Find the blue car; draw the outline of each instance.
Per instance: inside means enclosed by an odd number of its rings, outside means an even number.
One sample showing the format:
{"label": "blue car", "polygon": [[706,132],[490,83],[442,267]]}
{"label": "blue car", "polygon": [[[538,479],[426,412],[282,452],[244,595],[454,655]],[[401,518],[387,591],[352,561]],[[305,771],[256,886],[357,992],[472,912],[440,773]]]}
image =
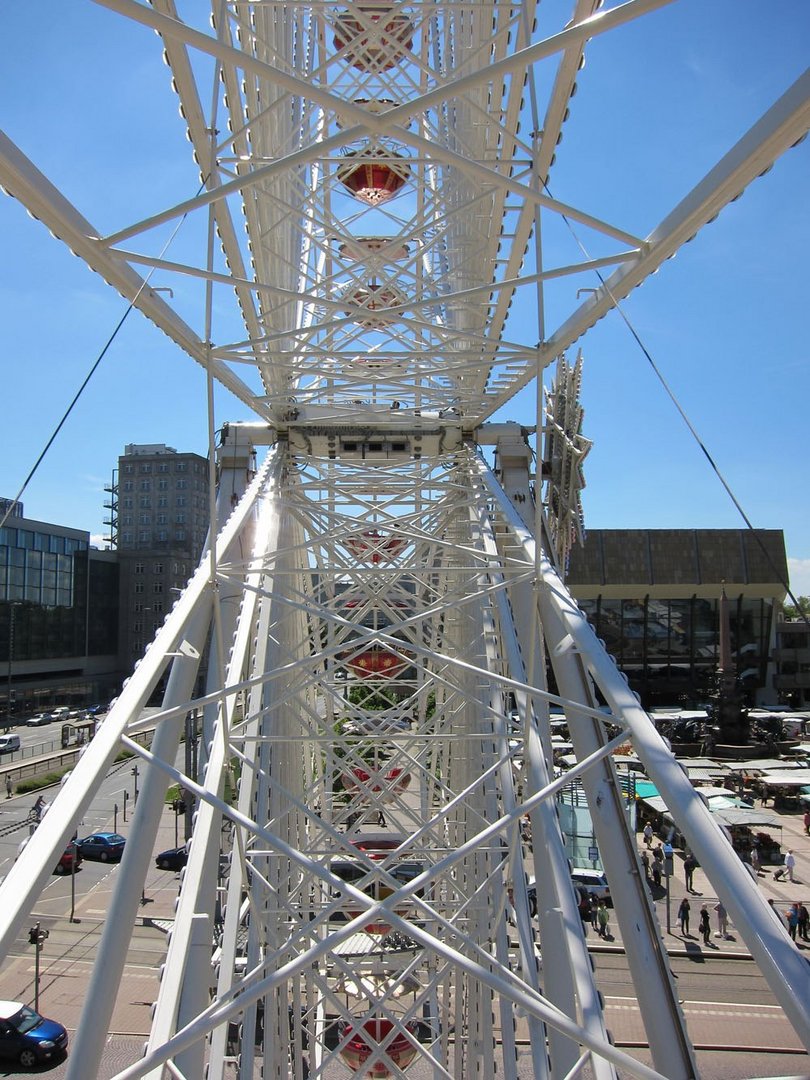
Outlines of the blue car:
{"label": "blue car", "polygon": [[114,832],[98,832],[75,842],[84,859],[97,860],[104,862],[109,861],[119,861],[122,857],[126,841],[124,837]]}
{"label": "blue car", "polygon": [[14,1061],[24,1068],[29,1068],[61,1058],[67,1049],[68,1037],[65,1027],[57,1022],[43,1017],[30,1007],[20,1002],[1,1000],[0,1005],[0,1059]]}

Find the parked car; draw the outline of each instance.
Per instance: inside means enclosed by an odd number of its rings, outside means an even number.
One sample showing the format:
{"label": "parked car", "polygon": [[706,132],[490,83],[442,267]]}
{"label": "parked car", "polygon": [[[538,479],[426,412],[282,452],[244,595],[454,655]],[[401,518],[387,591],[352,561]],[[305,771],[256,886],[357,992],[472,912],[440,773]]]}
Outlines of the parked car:
{"label": "parked car", "polygon": [[98,832],[75,842],[83,858],[102,861],[119,861],[122,857],[126,841],[124,837],[114,832]]}
{"label": "parked car", "polygon": [[188,853],[186,846],[182,846],[161,852],[155,858],[156,866],[160,869],[178,871],[187,865]]}
{"label": "parked car", "polygon": [[21,746],[21,741],[19,735],[15,734],[6,734],[4,735],[0,735],[0,753],[5,753],[20,750]]}
{"label": "parked car", "polygon": [[69,842],[55,867],[54,873],[59,875],[73,873],[74,865],[77,870],[82,863],[82,853],[74,842]]}
{"label": "parked car", "polygon": [[56,1021],[43,1017],[31,1007],[18,1001],[1,1000],[0,1005],[0,1058],[15,1062],[26,1069],[61,1058],[67,1048],[68,1036],[65,1027]]}
{"label": "parked car", "polygon": [[26,721],[26,726],[41,726],[48,725],[54,722],[56,718],[52,713],[41,713],[33,716]]}
{"label": "parked car", "polygon": [[608,906],[613,906],[607,878],[603,871],[589,868],[574,867],[571,871],[571,876],[575,885],[581,885],[593,896],[600,900],[604,899]]}

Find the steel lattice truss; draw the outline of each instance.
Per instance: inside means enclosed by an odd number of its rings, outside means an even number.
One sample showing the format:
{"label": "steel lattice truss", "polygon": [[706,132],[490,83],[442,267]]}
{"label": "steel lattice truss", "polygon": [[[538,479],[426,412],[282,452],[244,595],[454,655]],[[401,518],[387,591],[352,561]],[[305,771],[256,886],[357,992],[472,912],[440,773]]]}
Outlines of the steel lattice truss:
{"label": "steel lattice truss", "polygon": [[[488,436],[485,422],[807,131],[808,81],[795,85],[645,239],[552,198],[545,189],[587,41],[663,5],[664,0],[637,0],[597,14],[597,0],[578,0],[565,30],[545,32],[528,3],[214,3],[208,34],[183,23],[171,0],[99,2],[159,32],[204,184],[199,196],[103,238],[4,136],[0,141],[0,183],[248,407],[253,421],[228,428],[220,451],[219,530],[197,572],[2,888],[0,939],[7,950],[64,843],[122,745],[141,755],[148,767],[68,1074],[86,1080],[98,1067],[167,787],[178,781],[197,797],[194,829],[146,1056],[119,1077],[296,1077],[403,1074],[411,1066],[425,1076],[568,1076],[587,1064],[593,1075],[694,1076],[693,1054],[610,762],[611,748],[630,739],[801,1037],[810,1046],[807,967],[781,935],[746,873],[582,617],[535,537],[543,534],[525,438],[515,424]],[[588,798],[656,1068],[648,1070],[611,1046],[588,960],[555,808],[556,793],[576,777]],[[144,282],[137,266],[200,278],[238,303],[243,339],[212,342],[210,328],[194,331]],[[511,341],[507,317],[516,292],[589,267],[605,268],[606,282],[552,330],[537,324]],[[568,531],[577,504],[578,366],[562,374],[553,418],[563,433],[551,530]],[[537,226],[541,208],[598,233],[610,253],[574,266],[545,266]],[[213,238],[196,266],[150,255],[150,229],[183,216],[209,213]],[[579,765],[561,780],[552,774],[549,704],[565,707]],[[192,709],[203,714],[205,770],[192,778],[174,767],[185,717]],[[133,743],[141,708],[161,678],[167,685],[151,749]],[[214,58],[217,106],[208,115],[198,56]],[[496,476],[477,447],[496,442],[502,464]],[[191,697],[208,641],[207,694]],[[542,63],[552,67],[541,105],[533,79]],[[531,919],[525,875],[536,877],[537,920]],[[254,476],[255,446],[271,448]],[[530,853],[520,825],[528,816],[534,843]],[[259,393],[242,374],[248,368],[260,375]],[[547,657],[559,692],[547,691]],[[596,686],[611,712],[597,710]]]}

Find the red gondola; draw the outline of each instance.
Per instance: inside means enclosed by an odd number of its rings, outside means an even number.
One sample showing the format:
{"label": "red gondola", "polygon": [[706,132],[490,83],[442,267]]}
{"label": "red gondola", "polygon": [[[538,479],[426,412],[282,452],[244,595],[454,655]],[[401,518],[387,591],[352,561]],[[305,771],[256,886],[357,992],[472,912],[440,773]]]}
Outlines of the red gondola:
{"label": "red gondola", "polygon": [[393,561],[402,551],[406,545],[406,539],[400,536],[384,533],[374,529],[369,529],[358,535],[353,535],[346,538],[345,545],[355,556],[375,565],[385,562]]}
{"label": "red gondola", "polygon": [[345,155],[347,159],[358,158],[363,159],[358,161],[349,160],[337,168],[337,179],[356,197],[371,206],[376,206],[388,201],[398,193],[410,177],[410,168],[404,156],[386,148],[377,146],[349,152]]}
{"label": "red gondola", "polygon": [[403,60],[412,47],[414,34],[414,24],[406,14],[394,11],[395,5],[387,3],[369,3],[359,6],[362,19],[346,11],[339,14],[335,22],[334,47],[339,50],[347,49],[342,58],[357,69],[380,71],[391,69]]}
{"label": "red gondola", "polygon": [[[341,1056],[350,1069],[356,1072],[365,1070],[366,1075],[377,1078],[384,1078],[392,1075],[391,1064],[401,1070],[406,1069],[413,1061],[417,1053],[417,1046],[401,1031],[394,1033],[394,1024],[390,1019],[376,1018],[365,1021],[359,1029],[345,1022],[341,1026],[341,1038],[352,1035],[340,1051]],[[373,1053],[382,1044],[385,1048],[373,1065],[366,1068],[366,1063]],[[415,1022],[410,1021],[403,1025],[415,1038],[417,1029]]]}
{"label": "red gondola", "polygon": [[362,793],[370,791],[375,793],[385,790],[387,799],[408,789],[411,781],[411,774],[400,767],[394,767],[381,776],[380,773],[371,773],[360,767],[354,767],[344,774],[342,780],[344,789],[351,791],[356,789]]}
{"label": "red gondola", "polygon": [[381,676],[386,678],[393,677],[402,672],[410,664],[409,660],[384,648],[374,647],[351,657],[345,662],[355,675],[365,678],[376,676]]}

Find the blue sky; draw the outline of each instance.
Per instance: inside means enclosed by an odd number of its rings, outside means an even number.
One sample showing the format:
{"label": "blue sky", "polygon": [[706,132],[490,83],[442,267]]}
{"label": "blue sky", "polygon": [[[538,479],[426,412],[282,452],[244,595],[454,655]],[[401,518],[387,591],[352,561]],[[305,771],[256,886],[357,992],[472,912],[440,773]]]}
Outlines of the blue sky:
{"label": "blue sky", "polygon": [[[806,324],[807,252],[810,248],[810,139],[788,153],[625,302],[625,312],[657,362],[755,526],[785,530],[794,591],[810,595],[810,523],[806,411],[810,388]],[[805,0],[681,0],[623,30],[592,41],[550,183],[554,195],[645,236],[803,70],[810,40],[810,4]],[[40,0],[35,6],[15,5],[4,12],[0,126],[96,227],[108,232],[196,193],[198,180],[156,36],[85,0]],[[125,309],[125,302],[10,198],[0,197],[0,314],[4,409],[0,495],[14,495]],[[742,527],[742,521],[615,312],[583,339],[585,434],[595,442],[586,464],[585,514],[589,527]],[[126,442],[164,442],[183,450],[206,452],[206,390],[203,372],[139,315],[132,313],[23,498],[28,516],[102,533],[103,490]],[[597,283],[574,277],[548,291],[549,330],[575,306],[575,289]],[[171,249],[171,258],[198,258],[205,232],[203,219],[185,223]],[[202,294],[198,286],[172,283],[178,308],[193,326],[201,326]],[[514,340],[537,341],[536,321],[527,301],[516,303],[509,335]],[[570,5],[549,0],[540,6],[540,24],[549,34],[564,24]],[[575,258],[574,239],[551,220],[546,228],[560,262]],[[509,405],[503,418],[533,422],[534,392],[528,390]],[[217,392],[217,422],[243,418],[242,405]],[[217,311],[216,339],[239,338],[225,302]],[[583,231],[578,238],[597,254],[598,241]],[[201,3],[179,5],[199,18]],[[155,235],[155,252],[169,234]]]}

